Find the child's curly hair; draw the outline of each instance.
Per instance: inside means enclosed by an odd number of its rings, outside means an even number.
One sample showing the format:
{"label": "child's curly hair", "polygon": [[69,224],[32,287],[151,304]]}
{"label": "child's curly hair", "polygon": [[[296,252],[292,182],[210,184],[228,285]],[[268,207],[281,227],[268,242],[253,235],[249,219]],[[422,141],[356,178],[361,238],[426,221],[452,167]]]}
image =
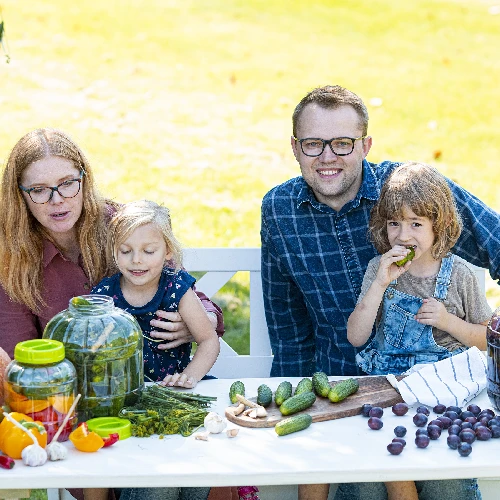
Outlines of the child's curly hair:
{"label": "child's curly hair", "polygon": [[462,229],[462,222],[456,207],[454,197],[445,178],[435,168],[425,164],[414,162],[407,162],[396,168],[385,183],[382,188],[379,200],[372,210],[369,225],[369,230],[371,239],[380,255],[386,252],[391,248],[387,233],[387,220],[403,220],[403,211],[406,207],[420,217],[425,217],[431,220],[435,238],[431,251],[433,259],[439,259],[445,256],[455,244],[459,237]]}

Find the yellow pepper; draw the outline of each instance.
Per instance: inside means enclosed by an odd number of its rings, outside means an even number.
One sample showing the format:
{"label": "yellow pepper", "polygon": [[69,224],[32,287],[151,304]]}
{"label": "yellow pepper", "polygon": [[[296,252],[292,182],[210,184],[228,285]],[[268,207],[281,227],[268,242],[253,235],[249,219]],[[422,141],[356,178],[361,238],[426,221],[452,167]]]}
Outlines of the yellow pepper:
{"label": "yellow pepper", "polygon": [[104,441],[98,434],[93,431],[89,431],[86,423],[84,422],[77,427],[69,436],[70,441],[71,441],[77,450],[85,452],[95,452],[104,446]]}
{"label": "yellow pepper", "polygon": [[[0,451],[14,459],[21,459],[22,450],[33,443],[29,435],[24,432],[6,419],[3,419],[0,425]],[[40,422],[36,422],[28,416],[17,412],[11,412],[10,416],[17,421],[21,423],[30,423],[35,424],[29,428],[43,449],[47,444],[47,433]]]}

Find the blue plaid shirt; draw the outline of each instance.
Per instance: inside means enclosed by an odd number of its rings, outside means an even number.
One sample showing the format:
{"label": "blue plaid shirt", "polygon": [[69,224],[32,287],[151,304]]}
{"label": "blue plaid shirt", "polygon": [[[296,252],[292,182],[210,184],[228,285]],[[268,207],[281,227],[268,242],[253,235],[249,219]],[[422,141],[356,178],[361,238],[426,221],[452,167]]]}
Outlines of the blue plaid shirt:
{"label": "blue plaid shirt", "polygon": [[[348,342],[346,329],[348,317],[354,309],[368,263],[377,253],[368,236],[369,213],[379,197],[381,187],[390,173],[400,163],[384,162],[377,165],[364,160],[363,165],[363,182],[356,198],[349,202],[338,212],[317,201],[312,191],[301,177],[294,178],[272,189],[263,199],[261,232],[262,248],[262,274],[264,301],[269,334],[274,357],[271,376],[310,376],[319,369],[330,375],[361,375],[355,360],[357,349]],[[449,181],[465,226],[453,252],[477,266],[488,268],[492,277],[498,280],[500,276],[500,215],[455,183]]]}

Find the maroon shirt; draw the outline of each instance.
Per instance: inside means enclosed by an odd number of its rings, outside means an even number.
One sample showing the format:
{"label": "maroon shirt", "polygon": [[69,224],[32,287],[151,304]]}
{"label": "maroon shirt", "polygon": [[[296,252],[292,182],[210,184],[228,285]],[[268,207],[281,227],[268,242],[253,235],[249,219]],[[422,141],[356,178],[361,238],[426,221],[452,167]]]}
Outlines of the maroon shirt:
{"label": "maroon shirt", "polygon": [[[83,269],[81,255],[77,264],[64,257],[54,244],[45,239],[43,256],[44,280],[42,296],[47,305],[40,310],[38,314],[34,314],[26,305],[11,301],[4,289],[0,286],[0,346],[13,358],[14,347],[19,342],[36,338],[41,338],[44,328],[51,318],[68,307],[70,299],[75,296],[89,294],[91,287],[88,279]],[[218,321],[216,330],[220,337],[224,332],[222,310],[201,292],[196,291],[206,310],[215,313]]]}

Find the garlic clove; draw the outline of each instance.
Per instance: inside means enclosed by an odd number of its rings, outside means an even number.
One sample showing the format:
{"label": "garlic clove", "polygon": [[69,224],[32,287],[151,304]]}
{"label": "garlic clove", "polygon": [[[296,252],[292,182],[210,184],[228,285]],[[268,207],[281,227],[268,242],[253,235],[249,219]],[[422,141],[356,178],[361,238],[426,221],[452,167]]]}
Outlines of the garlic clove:
{"label": "garlic clove", "polygon": [[226,429],[226,434],[228,438],[232,438],[236,437],[239,431],[239,429],[237,428]]}
{"label": "garlic clove", "polygon": [[199,433],[195,434],[195,440],[209,441],[208,440],[209,431],[204,433]]}
{"label": "garlic clove", "polygon": [[61,444],[62,443],[52,441],[46,448],[47,456],[50,461],[54,461],[63,460],[67,458],[67,451],[66,447]]}

